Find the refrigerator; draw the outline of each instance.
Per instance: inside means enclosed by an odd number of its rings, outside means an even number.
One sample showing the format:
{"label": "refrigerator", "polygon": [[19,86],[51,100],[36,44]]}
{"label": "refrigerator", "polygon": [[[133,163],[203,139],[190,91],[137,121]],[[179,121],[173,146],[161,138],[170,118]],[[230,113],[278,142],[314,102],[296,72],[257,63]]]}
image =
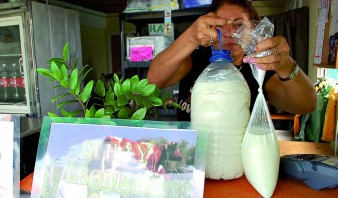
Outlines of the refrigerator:
{"label": "refrigerator", "polygon": [[[48,67],[48,60],[54,57],[62,57],[62,51],[66,41],[74,51],[73,57],[79,57],[79,68],[82,63],[80,25],[78,11],[38,2],[28,1],[20,1],[4,3],[0,3],[0,114],[21,114],[27,117],[42,117],[48,115],[47,112],[59,113],[57,106],[59,101],[52,103],[51,101],[53,97],[63,94],[66,90],[53,89],[57,84],[42,76],[36,72],[36,68]],[[79,109],[80,104],[75,104],[64,109],[68,111]]]}
{"label": "refrigerator", "polygon": [[31,38],[30,34],[29,13],[22,8],[11,7],[5,3],[0,4],[2,10],[0,10],[0,112],[5,113],[35,115],[37,114],[37,104],[36,85],[33,65],[32,63]]}

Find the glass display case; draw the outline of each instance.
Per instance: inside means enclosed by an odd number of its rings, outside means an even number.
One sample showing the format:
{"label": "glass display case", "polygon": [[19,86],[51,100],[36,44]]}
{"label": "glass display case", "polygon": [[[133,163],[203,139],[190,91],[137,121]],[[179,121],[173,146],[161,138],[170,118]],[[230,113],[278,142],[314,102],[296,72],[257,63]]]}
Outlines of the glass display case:
{"label": "glass display case", "polygon": [[29,60],[31,48],[28,46],[31,46],[29,40],[29,20],[26,12],[20,12],[8,14],[0,15],[0,113],[10,113],[31,114],[35,112],[34,100],[36,93],[33,87],[35,83],[35,79],[29,75],[32,71],[32,65]]}

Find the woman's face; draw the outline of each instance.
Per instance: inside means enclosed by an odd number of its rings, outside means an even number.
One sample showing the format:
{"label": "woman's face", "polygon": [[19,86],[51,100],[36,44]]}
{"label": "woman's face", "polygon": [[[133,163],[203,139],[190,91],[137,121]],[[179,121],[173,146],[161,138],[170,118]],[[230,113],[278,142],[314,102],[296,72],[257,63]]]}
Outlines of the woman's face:
{"label": "woman's face", "polygon": [[244,53],[241,47],[235,41],[232,37],[232,32],[233,34],[236,30],[236,24],[240,21],[245,19],[245,20],[249,19],[248,15],[241,7],[236,5],[225,4],[219,8],[215,13],[215,14],[228,22],[227,26],[220,27],[222,32],[222,39],[223,43],[222,45],[222,49],[230,50],[233,58],[234,59],[233,64],[235,65],[239,65],[242,63],[242,59],[244,55]]}

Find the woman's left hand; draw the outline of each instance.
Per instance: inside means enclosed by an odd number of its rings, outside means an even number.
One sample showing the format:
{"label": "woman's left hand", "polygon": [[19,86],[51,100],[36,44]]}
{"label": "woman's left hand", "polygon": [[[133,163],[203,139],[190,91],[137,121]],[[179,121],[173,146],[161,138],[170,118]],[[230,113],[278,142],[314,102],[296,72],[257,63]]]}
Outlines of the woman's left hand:
{"label": "woman's left hand", "polygon": [[281,36],[278,36],[270,38],[261,41],[256,45],[255,49],[256,53],[258,53],[266,50],[270,50],[271,54],[266,56],[260,57],[255,57],[251,55],[246,56],[243,58],[243,62],[255,64],[259,69],[266,70],[276,70],[279,76],[285,76],[289,75],[293,68],[294,64],[294,60],[289,56],[290,49],[287,43],[285,38]]}

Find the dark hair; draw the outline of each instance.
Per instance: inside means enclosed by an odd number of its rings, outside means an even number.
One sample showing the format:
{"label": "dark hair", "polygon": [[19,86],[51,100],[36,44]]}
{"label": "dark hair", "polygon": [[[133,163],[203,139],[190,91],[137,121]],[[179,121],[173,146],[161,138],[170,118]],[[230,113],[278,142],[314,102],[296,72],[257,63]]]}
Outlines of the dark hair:
{"label": "dark hair", "polygon": [[236,5],[242,7],[248,14],[250,18],[256,20],[260,20],[260,18],[257,12],[251,4],[251,0],[213,0],[209,8],[209,12],[214,12],[218,10],[223,4],[228,3],[226,4]]}

